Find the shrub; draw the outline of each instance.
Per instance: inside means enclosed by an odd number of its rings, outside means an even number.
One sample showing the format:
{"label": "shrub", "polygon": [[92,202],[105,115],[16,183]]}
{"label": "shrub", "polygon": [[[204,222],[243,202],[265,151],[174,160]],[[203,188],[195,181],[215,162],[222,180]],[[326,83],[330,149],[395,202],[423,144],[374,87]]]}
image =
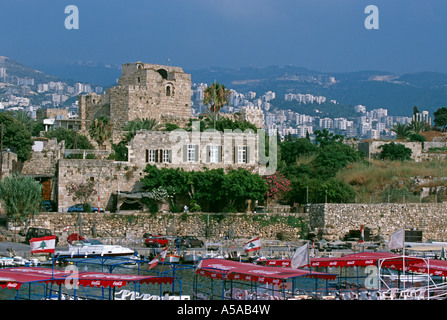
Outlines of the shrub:
{"label": "shrub", "polygon": [[402,161],[409,160],[411,159],[412,151],[412,150],[406,147],[402,144],[397,144],[393,142],[391,142],[391,143],[380,146],[382,150],[379,155],[379,158],[383,160],[385,159]]}

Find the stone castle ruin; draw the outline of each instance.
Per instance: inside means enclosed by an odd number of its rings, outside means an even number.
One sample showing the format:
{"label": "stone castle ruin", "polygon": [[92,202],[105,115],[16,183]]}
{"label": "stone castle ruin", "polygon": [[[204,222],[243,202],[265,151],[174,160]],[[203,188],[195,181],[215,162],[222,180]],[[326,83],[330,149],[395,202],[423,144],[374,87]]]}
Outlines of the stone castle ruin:
{"label": "stone castle ruin", "polygon": [[156,119],[160,124],[173,123],[182,126],[188,122],[191,116],[191,75],[183,72],[182,68],[137,62],[138,63],[127,63],[122,66],[122,75],[118,81],[118,85],[109,89],[102,95],[94,94],[80,95],[78,101],[79,117],[82,121],[81,131],[86,132],[91,122],[99,116],[104,116],[110,119],[113,126],[113,143],[120,141],[120,133],[123,125],[132,120],[146,118]]}

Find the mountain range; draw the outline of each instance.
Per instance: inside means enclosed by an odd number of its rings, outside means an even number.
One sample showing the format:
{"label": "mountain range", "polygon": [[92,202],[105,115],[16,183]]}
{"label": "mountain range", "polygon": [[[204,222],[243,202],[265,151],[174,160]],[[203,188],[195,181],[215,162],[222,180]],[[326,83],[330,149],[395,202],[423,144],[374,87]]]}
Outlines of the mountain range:
{"label": "mountain range", "polygon": [[[447,74],[434,72],[424,72],[401,74],[379,71],[365,71],[338,73],[323,72],[295,66],[294,65],[261,67],[251,66],[235,68],[229,67],[211,67],[195,70],[184,69],[185,72],[190,73],[193,83],[210,83],[217,81],[232,89],[242,93],[253,91],[259,96],[268,91],[276,92],[276,100],[281,101],[286,93],[299,93],[325,96],[329,100],[336,100],[340,107],[353,106],[360,104],[366,106],[369,110],[375,108],[387,108],[390,115],[403,115],[410,116],[413,111],[413,106],[417,106],[420,110],[426,110],[432,113],[447,104]],[[121,74],[121,65],[115,65],[92,62],[78,62],[67,65],[57,66],[45,65],[39,66],[40,71],[23,65],[9,58],[0,57],[0,67],[6,66],[8,74],[12,74],[22,77],[28,76],[35,78],[36,83],[68,79],[66,82],[84,82],[109,87],[114,85]],[[338,108],[336,104],[331,104],[332,108]]]}

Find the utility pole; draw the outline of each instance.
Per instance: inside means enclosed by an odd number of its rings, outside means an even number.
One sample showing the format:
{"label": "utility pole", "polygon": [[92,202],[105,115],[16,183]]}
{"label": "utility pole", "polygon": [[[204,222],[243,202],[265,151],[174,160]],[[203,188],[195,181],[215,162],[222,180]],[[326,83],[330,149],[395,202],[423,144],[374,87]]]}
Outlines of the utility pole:
{"label": "utility pole", "polygon": [[4,125],[2,122],[1,126],[0,143],[0,180],[2,180],[3,176],[3,131]]}
{"label": "utility pole", "polygon": [[99,165],[98,182],[98,188],[97,192],[98,198],[98,212],[97,212],[99,215],[100,211],[100,185],[101,169],[101,154],[99,154]]}

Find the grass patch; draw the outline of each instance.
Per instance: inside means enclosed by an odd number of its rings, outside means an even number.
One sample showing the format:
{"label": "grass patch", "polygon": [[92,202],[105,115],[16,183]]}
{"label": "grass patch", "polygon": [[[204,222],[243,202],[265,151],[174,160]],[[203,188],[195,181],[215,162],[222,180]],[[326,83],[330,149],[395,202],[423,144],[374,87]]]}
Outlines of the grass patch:
{"label": "grass patch", "polygon": [[[351,164],[345,169],[338,172],[336,179],[343,181],[353,187],[357,194],[357,203],[373,203],[386,202],[388,195],[392,195],[393,203],[397,201],[395,195],[405,196],[405,201],[410,202],[419,201],[417,197],[412,197],[413,193],[412,178],[417,177],[423,178],[428,177],[445,177],[447,172],[447,162],[444,160],[436,160],[420,162],[407,161],[403,162],[398,161],[376,160],[371,160],[366,163],[355,163]],[[444,185],[440,182],[436,182],[435,185]],[[394,192],[390,193],[391,188]]]}

